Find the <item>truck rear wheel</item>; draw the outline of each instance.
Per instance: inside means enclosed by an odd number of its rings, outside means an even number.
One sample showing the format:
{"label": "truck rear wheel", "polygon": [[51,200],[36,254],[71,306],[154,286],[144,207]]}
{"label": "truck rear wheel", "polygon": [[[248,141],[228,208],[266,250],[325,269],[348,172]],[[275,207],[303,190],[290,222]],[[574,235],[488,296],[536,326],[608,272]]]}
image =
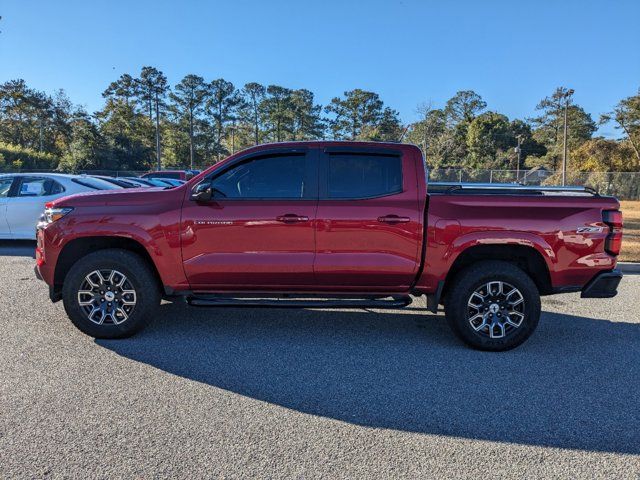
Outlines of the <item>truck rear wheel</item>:
{"label": "truck rear wheel", "polygon": [[128,337],[138,332],[148,324],[161,299],[158,283],[148,264],[138,255],[130,251],[119,249],[103,249],[87,255],[76,262],[72,267],[65,278],[62,292],[64,307],[73,324],[83,332],[92,337],[110,339]]}
{"label": "truck rear wheel", "polygon": [[540,314],[540,297],[536,285],[526,273],[513,264],[503,261],[483,261],[472,265],[459,273],[446,296],[445,303],[446,318],[452,330],[466,344],[477,349],[491,351],[505,351],[516,347],[528,339],[538,325]]}

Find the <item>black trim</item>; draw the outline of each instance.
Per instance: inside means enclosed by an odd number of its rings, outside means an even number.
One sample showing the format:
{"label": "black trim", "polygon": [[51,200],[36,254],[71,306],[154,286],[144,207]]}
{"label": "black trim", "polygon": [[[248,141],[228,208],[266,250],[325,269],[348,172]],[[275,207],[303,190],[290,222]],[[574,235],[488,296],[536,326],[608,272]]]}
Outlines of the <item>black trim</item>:
{"label": "black trim", "polygon": [[438,307],[441,302],[442,293],[444,288],[444,281],[439,281],[436,290],[434,294],[427,296],[427,308],[433,313],[437,313]]}
{"label": "black trim", "polygon": [[333,147],[327,147],[323,149],[323,152],[327,154],[341,154],[364,155],[396,156],[402,156],[402,151],[398,149],[375,147],[344,146],[335,146]]}
{"label": "black trim", "polygon": [[51,302],[54,303],[58,302],[58,301],[62,300],[62,289],[60,288],[56,288],[53,286],[49,286],[49,297]]}
{"label": "black trim", "polygon": [[37,266],[34,266],[34,273],[37,279],[42,281],[43,279],[43,277],[41,275]]}
{"label": "black trim", "polygon": [[[421,249],[420,264],[413,283],[410,288],[413,289],[421,277],[425,266],[426,260],[428,221],[429,201],[429,197],[427,196],[425,201],[425,205],[423,215],[423,236]],[[437,311],[437,304],[436,309]]]}
{"label": "black trim", "polygon": [[563,286],[559,287],[556,287],[551,290],[551,294],[573,293],[579,292],[582,290],[582,286]]}
{"label": "black trim", "polygon": [[617,295],[617,288],[623,276],[620,270],[615,269],[611,271],[602,272],[598,274],[582,289],[581,296],[583,298],[611,298]]}
{"label": "black trim", "polygon": [[13,178],[13,182],[9,189],[7,197],[16,197],[19,190],[19,185],[21,181],[22,176],[14,176]]}
{"label": "black trim", "polygon": [[186,298],[188,305],[200,307],[249,307],[253,308],[257,307],[276,308],[388,308],[395,309],[405,307],[412,303],[412,298],[408,296],[391,297],[390,299],[376,299],[353,297],[355,298],[337,298],[315,299],[284,298],[280,296],[269,298],[239,298],[231,296],[226,297],[215,295],[195,295]]}

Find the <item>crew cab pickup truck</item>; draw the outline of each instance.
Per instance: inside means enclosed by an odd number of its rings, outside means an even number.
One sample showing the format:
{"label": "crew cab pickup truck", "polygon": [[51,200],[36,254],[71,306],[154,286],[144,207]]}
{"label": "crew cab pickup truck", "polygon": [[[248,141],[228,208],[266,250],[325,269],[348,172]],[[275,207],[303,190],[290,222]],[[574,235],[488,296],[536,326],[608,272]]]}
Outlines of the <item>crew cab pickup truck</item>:
{"label": "crew cab pickup truck", "polygon": [[471,347],[494,351],[511,349],[526,340],[536,328],[540,315],[540,295],[579,291],[583,297],[612,298],[622,277],[615,264],[621,246],[622,217],[617,200],[583,188],[442,184],[427,185],[424,159],[416,146],[400,144],[348,142],[293,142],[257,146],[231,156],[178,187],[117,190],[63,197],[48,204],[37,233],[36,274],[48,284],[51,301],[63,300],[68,317],[81,330],[92,337],[119,338],[135,334],[151,320],[160,301],[182,299],[192,306],[211,307],[247,305],[284,307],[401,308],[423,294],[433,313],[443,304],[448,323],[459,338]]}

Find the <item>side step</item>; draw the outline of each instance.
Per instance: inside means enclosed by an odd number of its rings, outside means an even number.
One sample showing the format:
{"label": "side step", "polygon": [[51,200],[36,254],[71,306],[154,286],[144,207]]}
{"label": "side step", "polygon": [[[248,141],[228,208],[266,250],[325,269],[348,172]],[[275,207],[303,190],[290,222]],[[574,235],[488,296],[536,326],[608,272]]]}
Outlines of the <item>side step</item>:
{"label": "side step", "polygon": [[396,309],[405,307],[412,303],[412,299],[409,295],[405,296],[390,297],[386,299],[348,298],[328,298],[324,299],[314,298],[283,298],[279,297],[263,298],[242,298],[215,296],[192,296],[185,298],[189,305],[200,307],[242,307],[291,308],[363,308]]}

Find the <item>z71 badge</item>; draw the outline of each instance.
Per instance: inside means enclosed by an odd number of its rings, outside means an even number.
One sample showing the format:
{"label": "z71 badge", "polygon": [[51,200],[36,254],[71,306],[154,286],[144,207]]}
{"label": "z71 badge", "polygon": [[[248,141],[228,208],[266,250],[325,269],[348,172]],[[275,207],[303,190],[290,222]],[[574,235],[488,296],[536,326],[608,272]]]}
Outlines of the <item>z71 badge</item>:
{"label": "z71 badge", "polygon": [[600,233],[603,231],[603,227],[580,227],[575,231],[578,233]]}

